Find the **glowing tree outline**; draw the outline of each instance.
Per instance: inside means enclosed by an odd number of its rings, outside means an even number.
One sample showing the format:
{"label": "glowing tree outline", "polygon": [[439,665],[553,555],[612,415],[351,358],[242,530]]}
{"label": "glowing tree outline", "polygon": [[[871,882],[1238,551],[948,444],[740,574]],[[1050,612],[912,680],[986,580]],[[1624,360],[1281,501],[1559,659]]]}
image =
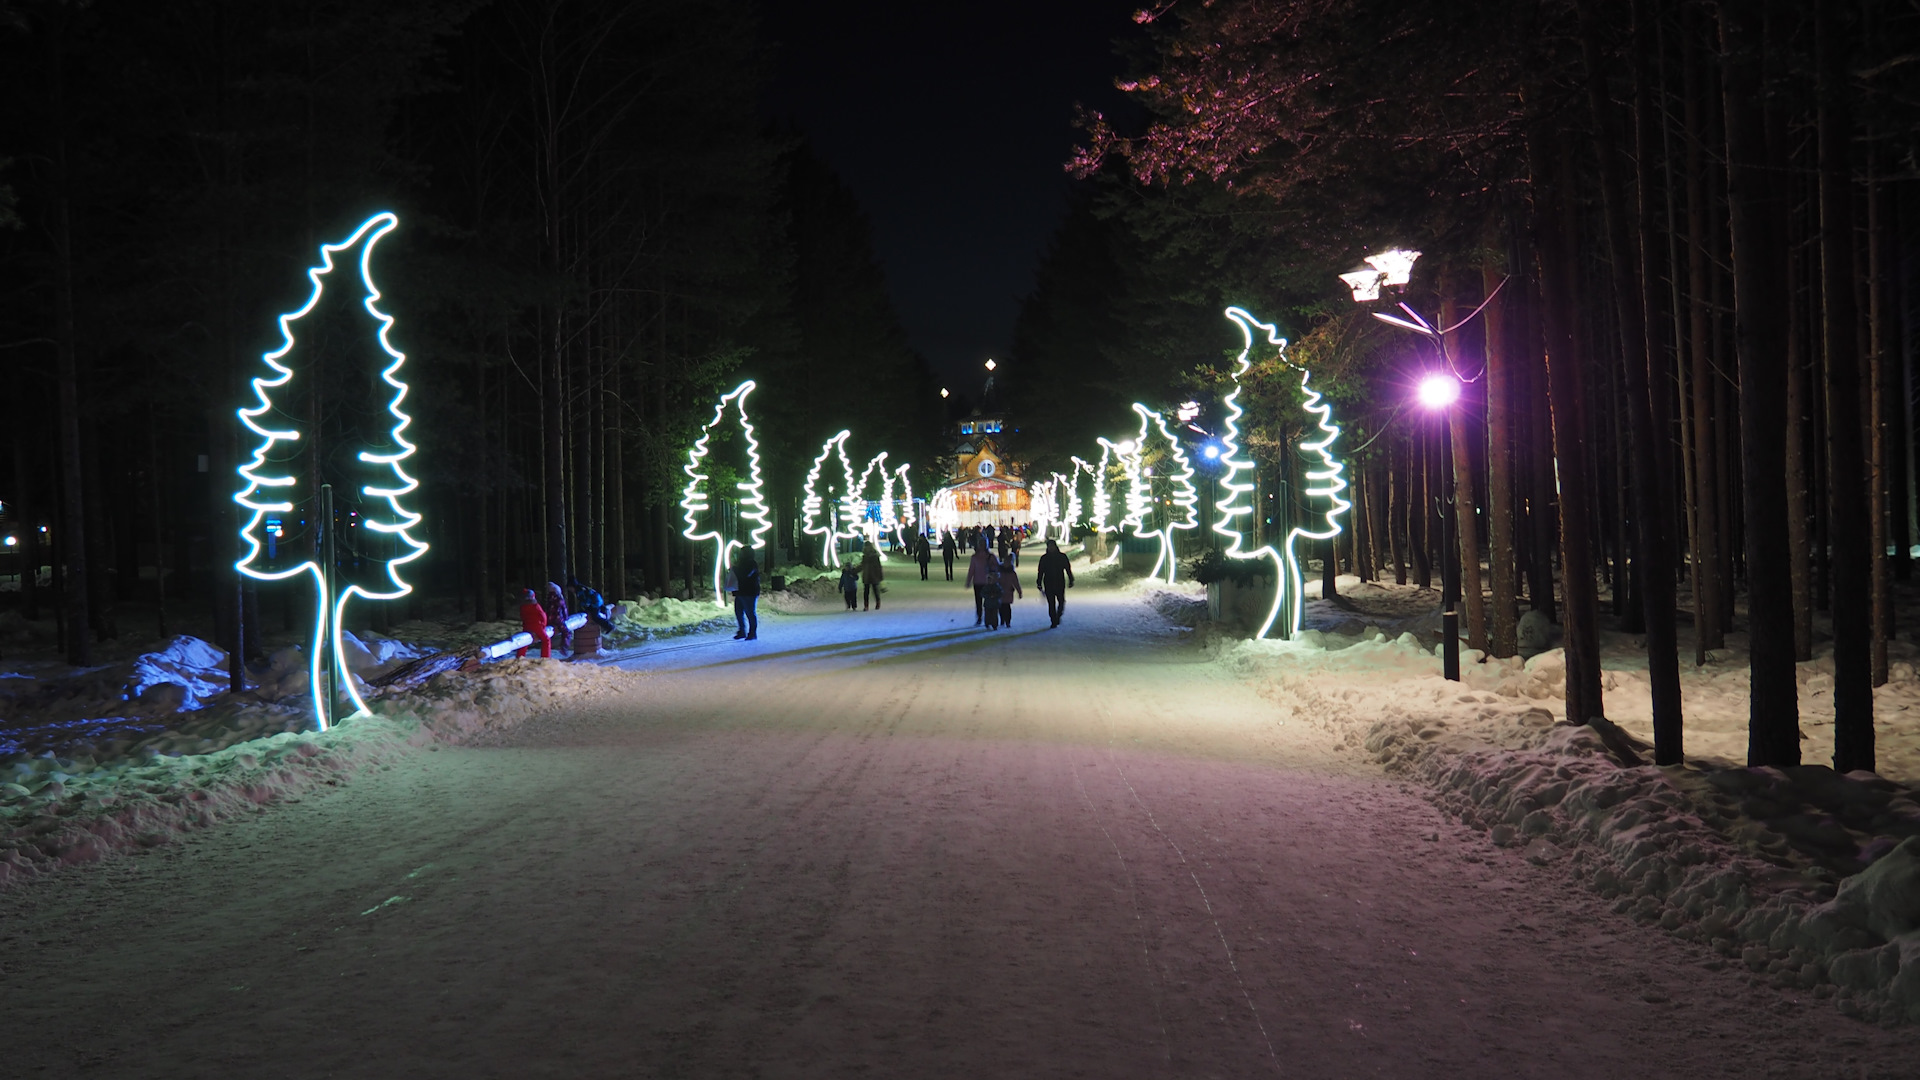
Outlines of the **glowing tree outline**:
{"label": "glowing tree outline", "polygon": [[683,470],[690,478],[683,492],[681,504],[687,526],[682,535],[691,541],[714,540],[716,545],[713,587],[715,602],[724,606],[724,578],[731,549],[742,545],[716,529],[701,531],[698,515],[711,510],[711,498],[706,486],[711,475],[698,471],[700,460],[707,456],[712,430],[723,419],[730,404],[734,406],[747,445],[749,479],[736,482],[736,488],[744,494],[739,498],[740,519],[755,523],[749,534],[748,548],[758,551],[772,525],[762,491],[763,478],[757,440],[746,406],[746,399],[756,387],[754,380],[746,380],[719,398],[712,419],[704,425],[700,436],[690,451]]}
{"label": "glowing tree outline", "polygon": [[900,502],[902,512],[895,515],[894,531],[897,545],[903,548],[908,547],[907,532],[918,530],[917,514],[914,508],[914,499],[909,474],[911,463],[903,463],[892,471],[902,486],[903,496]]}
{"label": "glowing tree outline", "polygon": [[[1155,532],[1142,533],[1143,521],[1135,525],[1136,536],[1158,536],[1161,540],[1161,551],[1154,568],[1148,576],[1157,578],[1164,564],[1166,571],[1165,583],[1174,584],[1177,567],[1174,531],[1198,528],[1198,490],[1192,482],[1195,472],[1177,437],[1168,429],[1162,414],[1137,402],[1132,407],[1142,420],[1137,442],[1137,456],[1144,456],[1149,439],[1155,434],[1165,441],[1177,472],[1169,478],[1173,486],[1172,505],[1167,526]],[[1147,491],[1151,506],[1151,483],[1142,483]]]}
{"label": "glowing tree outline", "polygon": [[[248,552],[233,564],[237,572],[257,580],[280,581],[308,572],[314,577],[317,597],[314,634],[309,652],[309,686],[319,730],[326,731],[334,722],[321,677],[321,655],[330,633],[334,657],[342,656],[343,611],[354,595],[369,599],[394,599],[410,594],[413,588],[399,576],[398,567],[422,557],[430,546],[413,538],[409,531],[423,516],[400,505],[400,498],[415,491],[419,485],[399,464],[418,449],[404,436],[412,418],[400,409],[409,387],[397,377],[406,359],[387,338],[395,320],[374,306],[382,296],[371,275],[370,260],[378,241],[398,226],[397,215],[384,211],[367,218],[342,241],[320,246],[321,263],[306,272],[313,289],[304,305],[277,318],[283,341],[279,347],[262,355],[262,361],[278,375],[251,379],[257,406],[235,410],[241,424],[262,438],[250,461],[236,470],[245,485],[232,499],[252,514],[238,532]],[[326,570],[314,558],[278,572],[251,565],[260,556],[260,544],[254,535],[268,513],[292,513],[295,504],[290,500],[262,502],[263,489],[287,489],[298,482],[291,474],[265,475],[269,455],[276,443],[301,439],[300,431],[266,428],[259,423],[273,408],[269,391],[289,384],[295,372],[280,362],[297,344],[292,324],[310,314],[325,291],[324,278],[335,271],[334,254],[363,243],[359,263],[365,310],[380,324],[374,339],[391,360],[380,376],[395,391],[386,408],[394,421],[388,437],[399,449],[392,453],[358,452],[358,461],[390,467],[397,483],[389,487],[362,486],[361,494],[376,499],[385,499],[395,518],[389,523],[361,517],[367,528],[396,537],[409,550],[384,562],[393,590],[376,592],[355,584],[330,597]],[[350,675],[341,681],[354,707],[353,717],[369,712]]]}
{"label": "glowing tree outline", "polygon": [[[1227,495],[1216,503],[1215,532],[1231,541],[1223,556],[1238,559],[1268,558],[1274,565],[1276,589],[1272,607],[1254,638],[1263,638],[1281,621],[1281,636],[1291,638],[1300,631],[1304,585],[1294,541],[1299,538],[1329,539],[1341,531],[1334,518],[1351,506],[1337,494],[1346,487],[1339,463],[1326,451],[1340,431],[1330,424],[1331,410],[1309,386],[1310,373],[1285,359],[1287,340],[1279,335],[1276,325],[1262,322],[1244,309],[1236,306],[1227,308],[1224,314],[1242,330],[1244,343],[1232,374],[1234,389],[1222,400],[1226,411],[1221,439],[1224,450],[1218,459],[1226,471],[1219,483]],[[1325,467],[1307,472],[1308,483],[1318,482],[1323,486],[1306,488],[1305,494],[1329,496],[1334,504],[1325,514],[1330,531],[1290,530],[1284,544],[1285,555],[1268,545],[1248,550],[1236,519],[1256,513],[1250,497],[1256,485],[1240,478],[1240,473],[1253,471],[1254,464],[1240,456],[1238,421],[1245,411],[1237,403],[1242,390],[1241,379],[1251,367],[1250,356],[1259,330],[1267,344],[1278,348],[1281,361],[1302,372],[1303,409],[1316,417],[1325,438],[1301,442],[1299,449],[1319,453]]]}
{"label": "glowing tree outline", "polygon": [[[895,519],[892,502],[893,475],[885,468],[889,452],[881,451],[866,464],[848,497],[849,528],[857,527],[870,543],[876,543],[880,534],[891,530]],[[880,518],[877,522],[866,520],[867,504],[872,501],[864,498],[869,482],[877,473],[881,481]]]}
{"label": "glowing tree outline", "polygon": [[1068,478],[1055,473],[1056,478],[1065,485],[1066,496],[1060,528],[1059,543],[1065,547],[1070,541],[1073,527],[1079,520],[1084,508],[1080,497],[1078,479],[1081,470],[1089,467],[1078,458],[1074,456],[1074,474]]}
{"label": "glowing tree outline", "polygon": [[[841,535],[838,523],[839,498],[825,499],[817,492],[823,466],[836,450],[843,475],[842,492],[851,490],[854,483],[852,465],[844,449],[851,432],[843,429],[825,442],[805,480],[802,505],[803,518],[802,527],[803,534],[823,537],[823,565],[829,568],[838,567],[837,542]],[[821,523],[820,516],[824,510],[827,519]]]}

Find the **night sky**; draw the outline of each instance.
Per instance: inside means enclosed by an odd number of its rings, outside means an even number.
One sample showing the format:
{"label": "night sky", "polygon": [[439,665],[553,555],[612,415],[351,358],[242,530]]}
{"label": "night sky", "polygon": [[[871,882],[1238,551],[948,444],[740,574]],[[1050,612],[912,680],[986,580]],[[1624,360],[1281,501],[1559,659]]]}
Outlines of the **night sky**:
{"label": "night sky", "polygon": [[1123,67],[1112,43],[1139,34],[1131,19],[1139,0],[1044,0],[1040,2],[921,5],[890,0],[813,4],[766,0],[768,34],[779,44],[779,71],[766,106],[775,119],[796,121],[817,152],[851,187],[871,220],[875,245],[912,346],[927,357],[942,380],[958,391],[977,395],[986,357],[1003,355],[1010,342],[1020,297],[1030,290],[1037,261],[1064,209],[1070,180],[1061,169],[1079,135],[1071,121],[1076,100],[1109,112],[1125,107],[1112,83]]}

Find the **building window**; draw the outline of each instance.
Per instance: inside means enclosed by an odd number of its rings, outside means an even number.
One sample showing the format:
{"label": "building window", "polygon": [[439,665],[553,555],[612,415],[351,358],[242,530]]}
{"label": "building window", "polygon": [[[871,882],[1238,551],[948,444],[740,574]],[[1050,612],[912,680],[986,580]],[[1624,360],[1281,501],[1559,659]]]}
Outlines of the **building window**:
{"label": "building window", "polygon": [[983,477],[989,477],[995,474],[995,464],[991,459],[980,461],[977,467],[978,474]]}
{"label": "building window", "polygon": [[978,428],[981,433],[1000,433],[1002,430],[1002,423],[997,420],[985,420],[978,423]]}
{"label": "building window", "polygon": [[963,422],[960,426],[960,433],[964,435],[971,435],[975,433],[975,425],[970,422]]}

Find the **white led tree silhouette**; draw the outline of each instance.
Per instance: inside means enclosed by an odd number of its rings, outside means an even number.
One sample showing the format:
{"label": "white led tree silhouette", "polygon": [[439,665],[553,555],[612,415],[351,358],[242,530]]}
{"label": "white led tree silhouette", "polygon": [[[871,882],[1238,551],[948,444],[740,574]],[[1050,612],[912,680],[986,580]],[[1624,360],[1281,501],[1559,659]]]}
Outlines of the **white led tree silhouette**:
{"label": "white led tree silhouette", "polygon": [[[838,567],[837,542],[841,535],[841,497],[853,490],[855,483],[852,466],[845,450],[845,444],[851,433],[844,429],[824,442],[821,454],[816,458],[804,484],[802,506],[802,533],[822,537],[822,565],[831,568]],[[839,477],[829,476],[825,492],[821,490],[822,472],[829,459],[835,457],[839,466]]]}
{"label": "white led tree silhouette", "polygon": [[[712,540],[716,546],[712,582],[715,603],[725,605],[724,580],[731,550],[743,544],[756,551],[761,548],[772,525],[762,490],[763,480],[757,440],[745,404],[757,384],[747,379],[719,399],[712,419],[704,425],[700,436],[690,451],[683,471],[690,477],[681,500],[686,527],[682,534],[692,541]],[[745,542],[738,538],[737,531],[718,519],[717,494],[712,490],[713,474],[719,471],[709,459],[715,427],[725,419],[731,405],[746,445],[747,478],[735,481],[733,490],[725,497],[739,506],[738,520],[752,526]]]}
{"label": "white led tree silhouette", "polygon": [[[235,564],[236,571],[259,580],[285,580],[305,574],[313,578],[316,590],[315,621],[308,658],[310,689],[318,725],[323,731],[335,722],[322,669],[323,647],[330,642],[336,659],[340,654],[344,611],[351,599],[396,599],[413,591],[400,569],[426,552],[429,546],[410,535],[422,517],[403,502],[419,485],[401,465],[417,451],[405,434],[412,420],[401,408],[409,389],[400,376],[405,359],[388,338],[394,320],[375,306],[381,295],[371,274],[371,258],[378,241],[397,226],[397,216],[385,212],[369,217],[340,242],[320,247],[321,264],[308,270],[312,291],[301,308],[278,317],[283,343],[261,357],[270,374],[252,379],[255,404],[236,410],[241,424],[260,438],[249,459],[237,469],[242,485],[232,498],[249,514],[239,533],[247,552]],[[335,590],[331,571],[308,545],[298,563],[278,550],[285,521],[296,511],[301,429],[275,403],[275,396],[290,391],[297,371],[286,364],[300,339],[295,326],[313,314],[336,270],[335,255],[357,248],[361,307],[373,322],[365,328],[381,357],[380,379],[392,393],[385,403],[386,435],[376,444],[355,453],[357,495],[364,498],[353,523],[385,538],[387,547],[378,576]],[[335,521],[320,521],[319,492],[311,492],[305,513],[322,529],[335,528]],[[367,708],[349,677],[340,681],[358,715]],[[351,288],[350,277],[336,287]]]}
{"label": "white led tree silhouette", "polygon": [[1144,461],[1150,453],[1158,453],[1161,467],[1148,472],[1149,466],[1140,464],[1135,482],[1147,492],[1147,515],[1135,524],[1136,536],[1158,535],[1161,542],[1160,554],[1149,577],[1159,577],[1164,567],[1166,583],[1174,584],[1177,565],[1175,530],[1190,530],[1198,527],[1198,490],[1192,482],[1194,470],[1178,439],[1168,428],[1162,414],[1136,402],[1132,407],[1140,417],[1141,425],[1136,442],[1136,461]]}
{"label": "white led tree silhouette", "polygon": [[[876,543],[881,534],[892,531],[895,519],[892,495],[894,476],[886,468],[888,453],[883,450],[868,462],[848,495],[849,527],[864,535],[869,544]],[[874,499],[867,496],[868,488],[877,482],[879,486]],[[877,502],[877,517],[872,509]]]}

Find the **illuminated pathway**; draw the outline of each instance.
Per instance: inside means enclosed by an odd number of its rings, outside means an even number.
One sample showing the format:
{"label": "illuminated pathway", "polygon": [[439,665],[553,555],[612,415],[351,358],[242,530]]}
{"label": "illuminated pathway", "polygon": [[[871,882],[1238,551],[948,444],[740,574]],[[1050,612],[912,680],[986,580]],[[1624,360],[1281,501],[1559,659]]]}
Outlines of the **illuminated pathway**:
{"label": "illuminated pathway", "polygon": [[530,726],[510,748],[422,751],[331,794],[211,831],[194,843],[75,872],[0,898],[0,1007],[8,1031],[0,1075],[108,1077],[1458,1077],[1818,1076],[1855,1057],[1846,1075],[1895,1076],[1904,1037],[1844,1021],[1825,1002],[1791,1007],[1688,947],[1611,915],[1554,869],[1533,868],[1448,825],[1417,793],[1380,777],[1227,677],[1136,601],[1084,586],[1072,592],[1067,626],[1045,631],[1043,605],[1029,596],[1011,632],[976,632],[959,586],[896,583],[883,612],[768,619],[756,644],[685,642],[651,655],[632,697]]}

